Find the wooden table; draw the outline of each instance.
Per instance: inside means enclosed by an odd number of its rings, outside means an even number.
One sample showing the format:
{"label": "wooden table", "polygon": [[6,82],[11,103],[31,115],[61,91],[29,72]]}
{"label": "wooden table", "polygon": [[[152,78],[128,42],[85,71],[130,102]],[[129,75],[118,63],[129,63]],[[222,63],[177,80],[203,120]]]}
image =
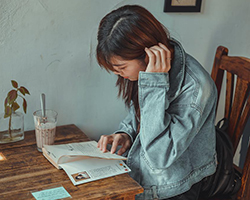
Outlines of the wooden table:
{"label": "wooden table", "polygon": [[[39,190],[62,186],[66,189],[73,199],[79,199],[106,200],[110,199],[129,200],[134,199],[135,195],[143,192],[143,188],[127,174],[124,174],[76,186],[74,186],[64,171],[56,169],[41,153],[37,151],[34,131],[27,131],[25,134],[25,139],[16,143],[2,144],[0,146],[0,155],[4,156],[7,160],[0,160],[0,199],[12,200],[29,199],[36,199],[32,196],[31,192]],[[80,142],[89,140],[87,136],[78,128],[74,125],[66,125],[64,126],[58,126],[56,134],[56,144],[61,144],[71,142]]]}

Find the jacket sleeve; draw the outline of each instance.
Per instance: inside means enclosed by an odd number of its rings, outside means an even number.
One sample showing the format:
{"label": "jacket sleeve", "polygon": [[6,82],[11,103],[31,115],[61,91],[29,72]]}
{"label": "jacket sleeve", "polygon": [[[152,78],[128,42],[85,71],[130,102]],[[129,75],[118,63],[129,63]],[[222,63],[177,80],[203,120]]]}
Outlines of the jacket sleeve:
{"label": "jacket sleeve", "polygon": [[135,117],[134,107],[132,105],[129,110],[129,112],[125,119],[119,124],[118,130],[113,133],[120,133],[122,132],[128,134],[130,136],[132,143],[133,143],[135,139],[137,134],[136,133],[136,126],[137,128]]}
{"label": "jacket sleeve", "polygon": [[[148,161],[153,168],[157,168],[159,169],[168,167],[179,158],[182,153],[186,151],[193,139],[199,131],[201,115],[201,110],[193,104],[185,103],[187,104],[179,104],[172,101],[170,106],[168,93],[169,89],[169,73],[154,73],[140,72],[139,81],[139,98],[141,117],[140,131],[139,136],[143,151],[141,155]],[[188,102],[189,97],[187,99]]]}

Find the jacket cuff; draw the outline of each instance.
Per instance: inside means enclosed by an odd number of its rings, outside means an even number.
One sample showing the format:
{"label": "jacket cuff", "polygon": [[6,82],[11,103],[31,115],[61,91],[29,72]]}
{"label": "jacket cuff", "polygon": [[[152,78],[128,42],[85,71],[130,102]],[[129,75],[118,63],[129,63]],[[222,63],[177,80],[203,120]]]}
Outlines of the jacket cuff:
{"label": "jacket cuff", "polygon": [[169,73],[165,73],[161,72],[162,73],[150,72],[146,72],[140,71],[139,74],[139,85],[142,86],[148,86],[169,87]]}

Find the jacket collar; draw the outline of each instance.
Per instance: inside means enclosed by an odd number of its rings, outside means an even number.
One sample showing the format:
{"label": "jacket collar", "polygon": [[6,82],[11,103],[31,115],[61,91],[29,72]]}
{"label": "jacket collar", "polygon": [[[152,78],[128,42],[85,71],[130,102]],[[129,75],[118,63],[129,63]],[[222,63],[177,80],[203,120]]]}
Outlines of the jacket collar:
{"label": "jacket collar", "polygon": [[169,97],[172,98],[179,94],[184,79],[185,69],[186,56],[184,55],[186,54],[182,46],[178,41],[173,38],[170,38],[170,44],[174,46],[174,58],[171,65],[171,68],[169,72],[169,80],[170,84]]}

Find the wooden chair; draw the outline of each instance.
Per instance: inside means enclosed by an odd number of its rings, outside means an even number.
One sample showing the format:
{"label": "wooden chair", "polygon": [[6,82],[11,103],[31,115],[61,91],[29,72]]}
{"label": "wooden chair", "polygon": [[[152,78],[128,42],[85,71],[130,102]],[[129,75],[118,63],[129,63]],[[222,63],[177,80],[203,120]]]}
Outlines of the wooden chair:
{"label": "wooden chair", "polygon": [[[228,49],[220,45],[217,49],[214,61],[214,63],[211,75],[212,78],[215,82],[218,92],[218,101],[220,96],[224,73],[226,74],[226,85],[225,108],[224,117],[229,118],[229,124],[228,133],[232,141],[235,153],[244,129],[244,128],[248,120],[250,113],[250,59],[242,57],[234,57],[228,56]],[[239,191],[235,196],[229,199],[246,200],[250,200],[250,147],[248,146],[247,154],[244,165],[243,169],[239,169],[242,171],[242,183],[241,187]],[[217,105],[218,108],[218,102]]]}

